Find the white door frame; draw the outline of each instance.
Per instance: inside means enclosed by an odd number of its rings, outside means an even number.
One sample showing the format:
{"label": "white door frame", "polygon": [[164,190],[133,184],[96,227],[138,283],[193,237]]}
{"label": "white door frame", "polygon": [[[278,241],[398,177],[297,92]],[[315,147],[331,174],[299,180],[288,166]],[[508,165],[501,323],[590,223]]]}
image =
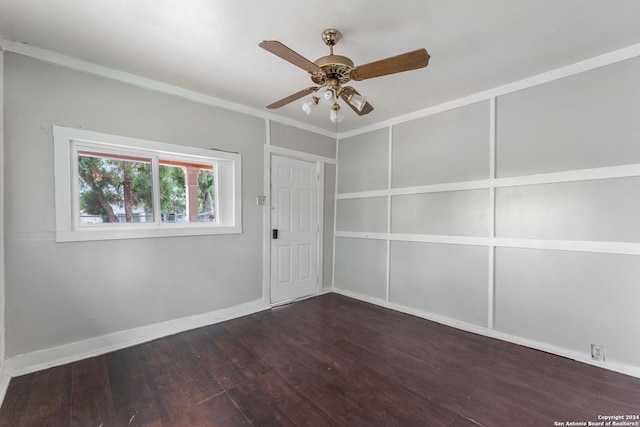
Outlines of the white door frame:
{"label": "white door frame", "polygon": [[[6,347],[5,342],[5,315],[6,306],[5,283],[5,243],[4,228],[5,224],[4,219],[4,197],[5,193],[4,174],[4,160],[0,163],[0,227],[0,265],[0,368],[5,358],[5,351]],[[4,159],[5,145],[4,138],[4,52],[0,46],[0,149],[1,157]],[[2,390],[3,374],[0,369],[0,397],[3,393]]]}
{"label": "white door frame", "polygon": [[318,230],[317,249],[318,285],[315,295],[319,294],[323,286],[323,268],[324,202],[324,163],[336,163],[335,159],[270,145],[264,145],[264,191],[265,199],[263,221],[263,299],[271,305],[270,299],[271,293],[271,211],[271,156],[276,155],[315,163],[318,174],[317,209]]}

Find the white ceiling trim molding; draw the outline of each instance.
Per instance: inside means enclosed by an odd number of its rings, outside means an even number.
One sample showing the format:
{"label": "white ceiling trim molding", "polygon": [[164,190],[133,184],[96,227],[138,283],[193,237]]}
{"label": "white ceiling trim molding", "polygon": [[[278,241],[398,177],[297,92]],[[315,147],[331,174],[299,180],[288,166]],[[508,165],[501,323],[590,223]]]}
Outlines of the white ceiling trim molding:
{"label": "white ceiling trim molding", "polygon": [[249,107],[205,94],[140,76],[108,67],[74,58],[52,51],[5,39],[0,36],[0,50],[15,53],[61,66],[122,82],[143,88],[180,97],[204,105],[223,108],[256,117],[274,121],[335,139],[336,133],[300,122],[282,117],[262,110]]}
{"label": "white ceiling trim molding", "polygon": [[235,103],[219,98],[104,66],[70,57],[59,53],[6,39],[0,35],[0,50],[19,54],[76,70],[86,72],[151,90],[176,96],[205,105],[219,107],[288,125],[332,138],[343,139],[405,122],[482,101],[490,100],[496,97],[615,63],[640,56],[640,43],[623,48],[585,60],[514,82],[394,118],[348,132],[338,133],[279,116],[269,112]]}
{"label": "white ceiling trim molding", "polygon": [[338,134],[337,139],[343,139],[420,118],[478,102],[489,100],[493,98],[528,88],[598,68],[618,62],[640,56],[640,43],[630,46],[556,69],[471,95],[407,114],[369,126]]}

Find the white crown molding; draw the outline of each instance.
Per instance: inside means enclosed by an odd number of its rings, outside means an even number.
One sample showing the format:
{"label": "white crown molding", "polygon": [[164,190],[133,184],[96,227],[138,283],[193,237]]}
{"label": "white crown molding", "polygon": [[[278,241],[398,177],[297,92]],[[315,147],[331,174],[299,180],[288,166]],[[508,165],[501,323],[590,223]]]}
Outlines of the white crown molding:
{"label": "white crown molding", "polygon": [[630,46],[546,72],[484,91],[467,96],[400,116],[368,126],[338,134],[337,139],[343,139],[420,118],[478,102],[489,100],[493,98],[580,73],[598,68],[618,62],[640,56],[640,43]]}
{"label": "white crown molding", "polygon": [[48,50],[26,44],[5,39],[0,37],[0,50],[14,53],[51,63],[57,65],[126,83],[135,86],[180,97],[204,105],[223,108],[256,117],[274,121],[335,139],[336,133],[283,117],[261,110],[239,104],[191,90],[104,66],[81,60]]}
{"label": "white crown molding", "polygon": [[482,101],[486,101],[499,96],[601,67],[625,60],[640,56],[640,43],[636,44],[514,82],[397,117],[368,126],[342,133],[337,133],[323,129],[257,109],[249,107],[197,92],[118,70],[78,59],[44,49],[6,39],[0,35],[0,50],[19,54],[73,69],[120,81],[148,89],[181,97],[205,105],[224,108],[264,119],[273,121],[337,139],[343,139],[405,122]]}

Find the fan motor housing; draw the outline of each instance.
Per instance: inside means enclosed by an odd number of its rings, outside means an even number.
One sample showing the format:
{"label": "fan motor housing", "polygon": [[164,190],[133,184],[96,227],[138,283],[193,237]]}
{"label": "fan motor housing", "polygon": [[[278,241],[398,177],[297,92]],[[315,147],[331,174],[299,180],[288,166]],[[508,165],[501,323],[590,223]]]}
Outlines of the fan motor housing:
{"label": "fan motor housing", "polygon": [[349,82],[351,80],[350,73],[354,67],[354,63],[347,57],[339,55],[329,55],[317,59],[314,63],[324,71],[321,73],[314,73],[310,76],[313,82],[319,85],[323,85],[330,80],[338,80],[341,84]]}

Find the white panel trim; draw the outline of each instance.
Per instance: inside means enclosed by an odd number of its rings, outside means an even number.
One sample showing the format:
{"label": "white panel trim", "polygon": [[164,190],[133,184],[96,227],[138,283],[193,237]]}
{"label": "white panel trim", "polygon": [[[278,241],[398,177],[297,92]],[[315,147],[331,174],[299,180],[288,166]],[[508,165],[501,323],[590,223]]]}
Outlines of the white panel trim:
{"label": "white panel trim", "polygon": [[387,196],[392,196],[416,194],[442,192],[481,189],[485,189],[491,187],[491,180],[487,179],[485,180],[467,181],[459,182],[435,184],[419,186],[392,188],[384,190],[375,190],[359,192],[345,193],[337,194],[336,199],[350,199],[374,197]]}
{"label": "white panel trim", "polygon": [[[271,157],[270,144],[264,145],[263,156],[263,188],[265,199],[265,203],[263,207],[263,249],[262,253],[263,259],[263,299],[270,300],[270,294],[271,262],[270,260],[271,250],[271,189]],[[267,133],[270,134],[270,124],[267,119]]]}
{"label": "white panel trim", "polygon": [[336,133],[287,118],[281,117],[263,110],[253,108],[194,91],[111,68],[81,60],[37,47],[0,38],[0,47],[9,52],[15,53],[72,69],[122,82],[146,89],[177,96],[204,105],[223,108],[256,117],[267,119],[322,135],[334,138]]}
{"label": "white panel trim", "polygon": [[636,177],[640,176],[640,163],[634,164],[594,168],[528,175],[513,177],[477,180],[397,188],[378,190],[358,192],[336,194],[336,200],[404,195],[484,189],[532,185],[562,183],[569,182]]}
{"label": "white panel trim", "polygon": [[365,198],[376,197],[384,197],[389,196],[389,189],[384,189],[382,190],[375,190],[358,192],[348,193],[344,193],[336,194],[336,200],[351,199]]}
{"label": "white panel trim", "polygon": [[488,276],[487,280],[488,288],[487,313],[488,319],[487,327],[492,330],[494,329],[495,321],[495,246],[489,244],[488,263]]}
{"label": "white panel trim", "polygon": [[466,245],[515,248],[550,250],[603,253],[626,255],[640,255],[640,243],[624,242],[586,241],[558,240],[526,239],[521,239],[490,237],[456,236],[438,235],[414,234],[335,231],[335,238],[349,238],[383,240],[429,243]]}
{"label": "white panel trim", "polygon": [[640,378],[640,368],[630,365],[613,361],[608,361],[603,363],[591,360],[590,353],[578,352],[549,344],[528,339],[508,334],[470,323],[446,317],[375,298],[343,289],[336,288],[334,292],[345,296],[393,310],[429,320],[458,329],[539,350],[567,358],[590,365],[639,378]]}
{"label": "white panel trim", "polygon": [[228,308],[222,309],[207,313],[163,322],[130,330],[118,332],[30,353],[25,354],[7,359],[3,367],[7,375],[14,377],[104,354],[189,330],[229,320],[271,308],[267,299],[261,299]]}
{"label": "white panel trim", "polygon": [[584,241],[558,240],[518,239],[504,238],[495,238],[492,243],[497,247],[519,248],[532,249],[551,250],[570,251],[600,253],[627,255],[640,255],[640,243],[624,242]]}
{"label": "white panel trim", "polygon": [[391,233],[390,232],[389,239],[399,241],[418,242],[429,243],[450,244],[463,245],[486,246],[490,245],[490,239],[487,237],[459,236],[439,235],[425,235],[413,234]]}
{"label": "white panel trim", "polygon": [[[4,176],[5,149],[4,138],[4,102],[4,53],[3,46],[0,47],[0,365],[5,358],[5,339],[6,335],[5,324],[5,306],[6,302],[5,293],[5,235],[4,230],[5,226],[4,221],[4,195],[5,191]],[[2,384],[0,381],[0,398],[2,397]],[[0,380],[2,382],[1,369],[1,364],[0,367]]]}
{"label": "white panel trim", "polygon": [[[497,106],[497,97],[491,97],[489,104],[490,111],[489,136],[489,178],[493,181],[496,176],[496,158]],[[490,243],[489,250],[487,286],[488,286],[488,308],[487,313],[488,317],[488,321],[487,325],[489,329],[494,329],[495,311],[495,246]],[[489,187],[488,214],[488,226],[489,236],[491,239],[495,237],[495,211],[496,191],[495,187]]]}
{"label": "white panel trim", "polygon": [[493,180],[496,176],[496,141],[497,119],[497,97],[492,97],[489,101],[489,169],[489,178]]}
{"label": "white panel trim", "polygon": [[470,190],[485,189],[491,186],[492,180],[486,179],[487,180],[467,181],[436,184],[412,187],[395,188],[390,190],[390,194],[395,196],[399,195],[403,195],[427,193]]}
{"label": "white panel trim", "polygon": [[[391,260],[391,240],[387,239],[386,244],[386,262],[385,295],[385,300],[390,301],[391,272],[391,268],[390,264]],[[389,191],[392,187],[393,157],[393,127],[389,127],[388,132],[388,177],[387,188]],[[392,199],[389,194],[386,201],[387,203],[387,219],[386,232],[390,234],[392,230],[392,217],[391,219],[392,211]]]}
{"label": "white panel trim", "polygon": [[577,181],[622,178],[640,176],[640,163],[624,165],[584,169],[530,175],[495,179],[494,185],[497,187],[506,187],[545,184],[571,182]]}
{"label": "white panel trim", "polygon": [[317,289],[316,293],[318,294],[323,290],[324,270],[324,207],[325,189],[324,185],[325,175],[325,162],[317,162],[316,167],[318,179],[317,186],[317,217],[318,221],[317,228],[317,264],[316,268],[317,280]]}
{"label": "white panel trim", "polygon": [[359,232],[339,231],[335,231],[334,236],[337,238],[351,238],[366,239],[385,240],[389,240],[389,233],[379,233]]}
{"label": "white panel trim", "polygon": [[334,195],[334,202],[333,223],[332,256],[332,269],[331,286],[331,290],[333,290],[335,286],[335,276],[336,254],[336,244],[337,222],[337,202],[339,174],[339,164],[340,141],[336,137],[336,163],[335,172]]}
{"label": "white panel trim", "polygon": [[490,239],[486,237],[454,236],[440,235],[405,234],[399,233],[378,233],[362,232],[336,231],[336,237],[347,238],[372,239],[379,240],[401,241],[414,242],[431,243],[452,244],[465,245],[488,246],[490,243]]}
{"label": "white panel trim", "polygon": [[269,119],[265,119],[265,129],[266,133],[265,138],[265,144],[268,146],[272,145],[271,144],[271,122]]}

